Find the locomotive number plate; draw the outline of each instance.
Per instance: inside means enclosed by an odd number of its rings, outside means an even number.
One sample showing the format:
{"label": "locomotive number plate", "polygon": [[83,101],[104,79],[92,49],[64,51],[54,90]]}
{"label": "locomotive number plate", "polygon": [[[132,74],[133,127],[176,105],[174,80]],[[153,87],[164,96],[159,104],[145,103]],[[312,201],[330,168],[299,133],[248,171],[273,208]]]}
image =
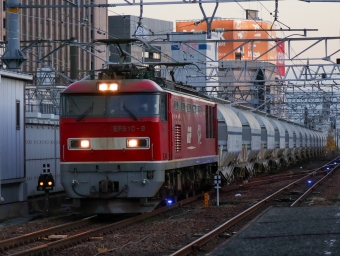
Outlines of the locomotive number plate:
{"label": "locomotive number plate", "polygon": [[128,132],[141,131],[145,131],[146,129],[146,127],[144,126],[139,126],[141,127],[137,126],[113,126],[113,131],[116,132]]}

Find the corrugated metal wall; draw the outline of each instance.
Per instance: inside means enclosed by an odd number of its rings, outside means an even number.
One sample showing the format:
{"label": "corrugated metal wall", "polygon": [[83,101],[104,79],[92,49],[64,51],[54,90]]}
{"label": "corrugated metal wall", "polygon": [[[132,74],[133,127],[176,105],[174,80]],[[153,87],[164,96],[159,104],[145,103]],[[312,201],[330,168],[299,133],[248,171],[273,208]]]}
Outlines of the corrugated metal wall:
{"label": "corrugated metal wall", "polygon": [[[24,101],[24,81],[7,78],[2,76],[0,84],[0,99],[1,103],[0,112],[1,127],[0,132],[1,163],[1,179],[5,180],[21,178],[25,177],[24,168]],[[16,111],[19,106],[19,112]],[[18,113],[21,116],[17,116]]]}
{"label": "corrugated metal wall", "polygon": [[47,119],[47,116],[55,117],[52,115],[41,115],[46,117],[45,121],[43,119],[35,120],[26,118],[26,171],[27,193],[28,196],[39,195],[45,192],[38,192],[36,188],[37,186],[39,175],[46,173],[51,173],[55,180],[55,186],[53,191],[50,192],[62,191],[63,189],[60,183],[60,167],[59,134],[59,121],[51,121]]}

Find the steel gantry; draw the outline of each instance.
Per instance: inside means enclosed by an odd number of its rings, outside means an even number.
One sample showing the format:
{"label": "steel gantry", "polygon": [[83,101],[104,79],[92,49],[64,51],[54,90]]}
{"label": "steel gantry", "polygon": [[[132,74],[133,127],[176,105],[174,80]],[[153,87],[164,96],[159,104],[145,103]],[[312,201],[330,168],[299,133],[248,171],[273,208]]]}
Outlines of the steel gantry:
{"label": "steel gantry", "polygon": [[[244,60],[226,61],[225,58],[238,52],[240,47],[236,47],[224,56],[216,56],[212,58],[205,56],[204,60],[195,58],[183,51],[183,55],[188,56],[187,65],[172,66],[159,63],[159,73],[166,77],[172,77],[178,81],[195,86],[199,90],[209,94],[233,101],[236,104],[246,104],[251,106],[255,109],[260,109],[315,128],[322,128],[332,124],[335,128],[339,109],[340,91],[339,87],[340,73],[338,62],[335,58],[339,51],[339,47],[329,46],[332,42],[339,40],[339,37],[307,37],[307,32],[316,30],[287,28],[287,32],[302,31],[301,35],[293,34],[282,38],[235,40],[221,40],[214,37],[220,31],[215,31],[209,26],[220,3],[235,2],[231,0],[181,0],[165,1],[131,0],[117,0],[112,4],[98,4],[77,0],[66,0],[64,5],[20,5],[17,0],[7,1],[7,6],[14,11],[20,8],[58,8],[99,7],[140,6],[140,23],[142,23],[143,7],[151,5],[167,5],[176,4],[199,5],[203,16],[200,22],[207,22],[206,40],[196,40],[195,43],[206,43],[217,49],[219,43],[228,43],[237,42],[241,45],[248,45],[252,48],[258,42],[262,40],[274,40],[279,44],[287,45],[285,55],[280,60],[284,62],[285,74],[280,73],[275,63],[279,59],[273,59],[265,61],[260,60],[262,56],[275,48],[274,46],[261,56],[251,54],[250,59]],[[46,102],[49,97],[50,102],[58,108],[58,93],[60,89],[55,86],[61,81],[55,77],[63,77],[66,85],[75,80],[65,76],[60,70],[49,68],[49,64],[44,61],[51,53],[39,55],[39,50],[37,55],[42,64],[49,72],[36,77],[36,84],[45,84],[46,80],[51,83],[49,88],[33,90],[29,87],[26,95],[31,101]],[[130,42],[130,44],[140,45],[143,52],[142,45],[165,44],[182,44],[190,47],[190,41],[172,40],[170,34],[167,40],[157,41],[156,39],[149,41]],[[86,53],[98,57],[95,50],[101,42],[71,43]],[[211,17],[207,18],[202,4],[215,4],[215,9]],[[157,65],[157,63],[148,63],[131,55],[132,62],[144,65]],[[170,62],[180,62],[160,51],[163,60]],[[43,47],[43,43],[30,46],[26,44],[22,51],[30,50],[34,47]],[[274,21],[277,21],[278,2],[276,1]],[[110,63],[108,59],[102,59],[104,67]],[[310,51],[317,48],[318,56]],[[72,45],[66,43],[62,46],[68,47]],[[297,53],[291,49],[300,49]],[[294,45],[304,43],[295,48]],[[324,45],[324,50],[318,49]],[[123,52],[126,56],[131,53]],[[85,73],[83,79],[87,79]],[[241,2],[250,0],[241,0]]]}

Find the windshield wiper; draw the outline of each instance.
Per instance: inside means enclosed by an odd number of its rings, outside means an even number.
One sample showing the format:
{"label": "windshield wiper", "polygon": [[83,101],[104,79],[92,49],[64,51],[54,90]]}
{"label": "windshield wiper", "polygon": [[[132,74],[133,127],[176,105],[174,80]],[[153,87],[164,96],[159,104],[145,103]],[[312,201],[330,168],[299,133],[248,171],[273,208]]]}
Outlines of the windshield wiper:
{"label": "windshield wiper", "polygon": [[124,110],[129,113],[132,118],[136,121],[138,120],[136,116],[125,106],[125,105],[124,103],[123,108]]}
{"label": "windshield wiper", "polygon": [[92,101],[92,105],[85,110],[76,120],[77,121],[81,121],[87,114],[93,110],[93,103]]}

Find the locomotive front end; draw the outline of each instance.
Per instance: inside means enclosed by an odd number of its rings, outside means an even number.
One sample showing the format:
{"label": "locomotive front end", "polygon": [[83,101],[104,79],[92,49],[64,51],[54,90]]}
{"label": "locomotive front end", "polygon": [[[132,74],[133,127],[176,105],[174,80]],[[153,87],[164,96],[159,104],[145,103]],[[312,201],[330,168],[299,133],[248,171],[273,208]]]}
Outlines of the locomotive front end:
{"label": "locomotive front end", "polygon": [[164,162],[169,158],[169,150],[167,116],[167,94],[157,84],[150,80],[137,79],[129,79],[117,80],[110,79],[106,80],[79,81],[71,85],[61,94],[60,115],[61,182],[68,196],[74,199],[74,205],[88,212],[105,213],[148,212],[153,210],[160,201],[157,193],[164,182]]}

